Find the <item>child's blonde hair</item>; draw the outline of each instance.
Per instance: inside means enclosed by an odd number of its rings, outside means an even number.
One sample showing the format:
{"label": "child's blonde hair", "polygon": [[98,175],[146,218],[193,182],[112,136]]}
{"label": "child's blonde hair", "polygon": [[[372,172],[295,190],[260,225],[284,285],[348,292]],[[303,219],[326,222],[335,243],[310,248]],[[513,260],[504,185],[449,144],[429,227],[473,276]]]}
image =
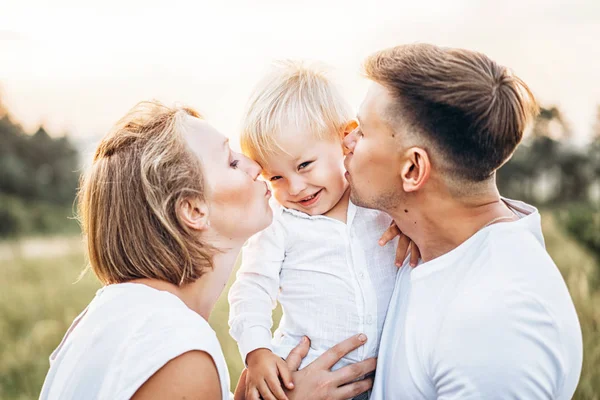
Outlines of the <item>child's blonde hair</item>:
{"label": "child's blonde hair", "polygon": [[353,117],[352,111],[332,81],[328,79],[322,66],[310,65],[300,61],[278,61],[271,72],[265,76],[253,93],[243,122],[241,136],[241,148],[244,153],[264,166],[266,156],[282,150],[277,142],[285,132],[304,132],[319,139],[341,139],[341,131]]}

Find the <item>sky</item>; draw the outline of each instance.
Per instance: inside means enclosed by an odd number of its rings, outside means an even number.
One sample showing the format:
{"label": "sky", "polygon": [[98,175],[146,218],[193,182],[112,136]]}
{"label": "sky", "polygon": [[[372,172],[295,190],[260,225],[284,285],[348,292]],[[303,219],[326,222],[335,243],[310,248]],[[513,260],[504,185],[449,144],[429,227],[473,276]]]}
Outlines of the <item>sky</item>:
{"label": "sky", "polygon": [[588,139],[600,99],[600,0],[416,0],[408,1],[266,0],[172,1],[138,0],[106,0],[93,2],[81,0],[3,0],[0,4],[0,97],[15,119],[31,132],[43,123],[53,135],[68,134],[77,140],[103,135],[129,109],[141,100],[158,99],[168,104],[183,103],[198,109],[216,127],[235,141],[247,99],[252,89],[274,60],[287,58],[323,61],[332,68],[332,75],[353,107],[358,108],[369,84],[360,74],[361,61],[372,52],[403,43],[425,42],[481,51],[512,70],[527,82],[543,105],[558,105],[575,133],[575,142],[584,143]]}

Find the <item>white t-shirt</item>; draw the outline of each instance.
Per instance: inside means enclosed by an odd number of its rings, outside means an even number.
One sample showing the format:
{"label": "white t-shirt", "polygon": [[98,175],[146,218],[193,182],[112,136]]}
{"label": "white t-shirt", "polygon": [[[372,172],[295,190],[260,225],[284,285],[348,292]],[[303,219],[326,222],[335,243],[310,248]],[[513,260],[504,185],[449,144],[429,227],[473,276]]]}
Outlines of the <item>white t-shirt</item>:
{"label": "white t-shirt", "polygon": [[227,368],[216,334],[201,316],[187,307],[178,297],[170,293],[154,289],[142,284],[125,283],[106,286],[100,290],[84,312],[76,319],[59,346],[50,357],[50,367],[39,399],[58,400],[104,399],[109,400],[129,399],[157,371],[169,361],[189,351],[198,350],[208,353],[213,359],[219,375],[223,399],[229,399],[229,377]]}
{"label": "white t-shirt", "polygon": [[415,269],[405,265],[399,272],[383,332],[372,399],[571,399],[578,382],[582,365],[582,335],[574,306],[564,281],[554,263],[545,250],[538,211],[525,203],[506,201],[522,217],[519,221],[495,224],[481,230],[454,250]]}

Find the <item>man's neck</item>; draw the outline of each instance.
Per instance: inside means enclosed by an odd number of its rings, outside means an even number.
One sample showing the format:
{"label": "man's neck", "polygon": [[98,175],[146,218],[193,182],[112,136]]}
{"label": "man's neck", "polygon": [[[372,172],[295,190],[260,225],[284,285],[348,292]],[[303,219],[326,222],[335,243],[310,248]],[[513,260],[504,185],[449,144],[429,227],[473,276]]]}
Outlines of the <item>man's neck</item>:
{"label": "man's neck", "polygon": [[456,199],[449,196],[435,196],[428,195],[421,199],[416,199],[415,204],[419,204],[419,207],[404,206],[390,213],[401,231],[409,237],[418,247],[423,261],[427,262],[443,255],[455,249],[488,224],[501,221],[506,222],[514,218],[514,215],[501,199],[499,193],[495,190],[474,199]]}

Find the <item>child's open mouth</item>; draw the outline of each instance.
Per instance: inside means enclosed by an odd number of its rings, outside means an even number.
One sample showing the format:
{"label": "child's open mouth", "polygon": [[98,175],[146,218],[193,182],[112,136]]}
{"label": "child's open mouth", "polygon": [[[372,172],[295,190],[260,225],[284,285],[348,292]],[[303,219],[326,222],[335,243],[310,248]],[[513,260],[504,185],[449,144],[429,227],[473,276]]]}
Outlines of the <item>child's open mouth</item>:
{"label": "child's open mouth", "polygon": [[310,206],[314,204],[319,200],[320,196],[321,193],[323,189],[321,189],[315,193],[314,194],[303,199],[297,202],[300,204],[305,207]]}

